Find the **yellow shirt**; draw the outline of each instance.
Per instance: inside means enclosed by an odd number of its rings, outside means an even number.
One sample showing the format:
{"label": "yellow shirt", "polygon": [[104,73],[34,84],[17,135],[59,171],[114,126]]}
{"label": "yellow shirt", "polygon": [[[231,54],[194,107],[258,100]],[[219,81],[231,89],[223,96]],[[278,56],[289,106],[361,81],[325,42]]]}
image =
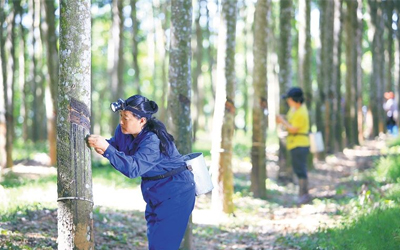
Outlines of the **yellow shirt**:
{"label": "yellow shirt", "polygon": [[307,108],[305,104],[303,104],[296,110],[292,108],[288,111],[287,115],[287,119],[290,124],[294,127],[299,128],[298,132],[295,134],[289,134],[287,138],[287,149],[290,150],[297,147],[306,147],[310,146],[309,137],[308,135],[309,131],[309,119],[308,112]]}

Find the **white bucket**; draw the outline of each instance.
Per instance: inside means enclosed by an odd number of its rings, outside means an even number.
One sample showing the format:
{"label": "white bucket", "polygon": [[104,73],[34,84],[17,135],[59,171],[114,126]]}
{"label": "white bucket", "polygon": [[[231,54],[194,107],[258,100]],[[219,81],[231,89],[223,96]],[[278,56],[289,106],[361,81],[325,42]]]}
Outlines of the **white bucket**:
{"label": "white bucket", "polygon": [[213,186],[210,174],[208,170],[202,153],[190,153],[192,154],[185,155],[184,157],[186,164],[191,166],[193,170],[192,171],[194,175],[195,186],[196,190],[196,195],[206,194],[206,193],[210,192],[213,188]]}
{"label": "white bucket", "polygon": [[323,141],[322,134],[319,130],[318,132],[311,133],[309,134],[310,142],[310,151],[313,153],[323,152],[324,150],[324,145]]}

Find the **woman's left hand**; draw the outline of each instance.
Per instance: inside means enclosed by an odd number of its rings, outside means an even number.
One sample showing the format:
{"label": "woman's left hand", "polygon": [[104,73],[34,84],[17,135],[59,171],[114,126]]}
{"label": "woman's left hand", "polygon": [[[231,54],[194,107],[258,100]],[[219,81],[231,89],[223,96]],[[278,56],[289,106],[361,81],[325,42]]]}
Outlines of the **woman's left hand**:
{"label": "woman's left hand", "polygon": [[105,152],[109,145],[105,138],[99,135],[90,135],[87,140],[89,146],[94,148],[97,153],[102,154]]}

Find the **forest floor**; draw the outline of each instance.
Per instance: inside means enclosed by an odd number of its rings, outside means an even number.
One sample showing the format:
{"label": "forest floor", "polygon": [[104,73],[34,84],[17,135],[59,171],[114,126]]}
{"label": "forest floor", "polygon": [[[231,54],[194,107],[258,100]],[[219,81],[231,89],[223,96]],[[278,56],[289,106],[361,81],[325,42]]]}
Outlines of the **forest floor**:
{"label": "forest floor", "polygon": [[[251,163],[238,159],[234,159],[235,191],[234,199],[235,209],[234,214],[228,215],[215,214],[211,209],[209,194],[198,197],[193,215],[193,235],[195,249],[203,250],[220,249],[300,249],[295,247],[289,247],[283,243],[282,239],[289,236],[304,233],[312,233],[323,227],[335,226],[341,219],[340,207],[343,200],[357,196],[361,186],[367,185],[358,179],[364,170],[371,168],[375,157],[380,156],[380,149],[385,146],[385,140],[380,139],[372,141],[366,141],[363,145],[329,156],[323,161],[315,161],[313,170],[309,171],[310,193],[314,199],[311,203],[300,207],[296,206],[297,194],[297,185],[291,183],[284,183],[276,180],[276,154],[275,149],[268,153],[268,170],[269,178],[267,182],[268,194],[267,200],[256,199],[251,197],[249,191]],[[138,187],[131,189],[127,188],[113,189],[106,186],[93,183],[94,205],[95,249],[147,249],[146,226],[143,212],[145,207]],[[11,216],[9,221],[0,222],[0,249],[57,249],[57,226],[56,183],[47,190],[36,190],[23,194],[27,198],[40,200],[34,209],[26,209]],[[33,167],[27,167],[19,163],[13,170],[17,174],[29,174],[34,178],[55,173],[54,168],[37,166]],[[0,199],[5,192],[0,185]],[[46,202],[53,202],[48,207]],[[42,200],[44,205],[39,205]]]}

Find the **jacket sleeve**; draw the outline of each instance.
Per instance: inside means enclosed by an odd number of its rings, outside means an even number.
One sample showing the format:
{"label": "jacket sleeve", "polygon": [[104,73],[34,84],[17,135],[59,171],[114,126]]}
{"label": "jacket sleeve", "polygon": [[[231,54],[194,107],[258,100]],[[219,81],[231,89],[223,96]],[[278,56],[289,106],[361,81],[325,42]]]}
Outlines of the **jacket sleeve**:
{"label": "jacket sleeve", "polygon": [[116,139],[117,136],[119,132],[120,133],[121,129],[120,131],[120,125],[118,125],[115,130],[114,135],[114,136],[109,139],[106,139],[107,142],[115,148],[116,146],[117,148]]}
{"label": "jacket sleeve", "polygon": [[159,141],[150,137],[142,141],[139,146],[138,150],[132,155],[127,155],[123,152],[117,150],[114,146],[110,145],[104,153],[103,156],[108,159],[113,167],[120,172],[126,176],[130,178],[134,178],[143,175],[154,167],[160,162],[160,158]]}

